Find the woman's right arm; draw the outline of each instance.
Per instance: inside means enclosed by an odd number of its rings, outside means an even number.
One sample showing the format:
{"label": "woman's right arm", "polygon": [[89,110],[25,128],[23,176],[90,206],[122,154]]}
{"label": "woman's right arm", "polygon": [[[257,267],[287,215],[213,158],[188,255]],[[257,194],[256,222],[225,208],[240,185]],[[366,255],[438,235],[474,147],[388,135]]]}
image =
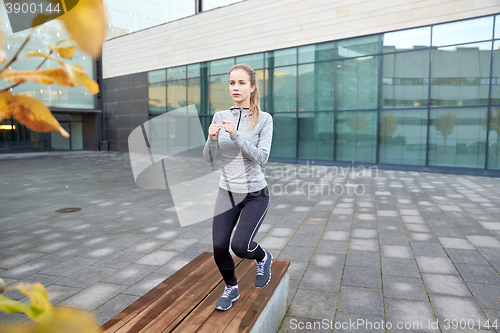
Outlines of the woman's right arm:
{"label": "woman's right arm", "polygon": [[203,153],[205,160],[209,163],[213,162],[217,154],[219,146],[218,143],[218,136],[220,129],[221,125],[220,124],[216,124],[216,121],[217,113],[216,113],[213,118],[211,126],[210,125],[207,141],[204,147]]}

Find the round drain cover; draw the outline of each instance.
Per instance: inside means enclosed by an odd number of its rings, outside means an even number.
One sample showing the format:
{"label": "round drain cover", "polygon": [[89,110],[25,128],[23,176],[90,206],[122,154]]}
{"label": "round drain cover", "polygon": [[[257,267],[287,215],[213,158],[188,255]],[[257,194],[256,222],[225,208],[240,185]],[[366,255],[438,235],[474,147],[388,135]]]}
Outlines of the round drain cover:
{"label": "round drain cover", "polygon": [[55,212],[62,213],[69,213],[76,212],[82,210],[81,208],[63,208],[55,210]]}

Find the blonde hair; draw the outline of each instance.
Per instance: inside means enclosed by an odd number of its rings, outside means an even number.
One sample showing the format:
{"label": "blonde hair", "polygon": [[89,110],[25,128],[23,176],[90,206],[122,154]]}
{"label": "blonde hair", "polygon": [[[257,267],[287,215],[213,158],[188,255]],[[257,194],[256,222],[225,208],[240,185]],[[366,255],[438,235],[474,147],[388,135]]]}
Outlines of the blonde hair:
{"label": "blonde hair", "polygon": [[253,129],[257,124],[260,112],[260,96],[257,84],[256,72],[250,65],[246,64],[237,64],[230,69],[229,74],[236,69],[242,69],[246,71],[250,78],[250,82],[251,86],[255,86],[254,91],[250,95],[250,106],[249,111],[244,122],[248,119],[249,115],[253,115],[252,120],[248,129],[249,130]]}

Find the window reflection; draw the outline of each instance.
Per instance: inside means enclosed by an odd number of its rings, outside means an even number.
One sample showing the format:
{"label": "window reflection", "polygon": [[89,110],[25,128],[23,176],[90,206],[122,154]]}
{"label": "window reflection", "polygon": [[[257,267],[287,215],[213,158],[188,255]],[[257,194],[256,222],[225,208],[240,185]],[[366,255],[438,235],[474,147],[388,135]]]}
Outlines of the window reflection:
{"label": "window reflection", "polygon": [[368,55],[375,54],[379,52],[379,36],[377,35],[364,37],[354,38],[337,42],[337,57],[343,58],[358,57]]}
{"label": "window reflection", "polygon": [[484,43],[470,44],[459,46],[442,48],[432,51],[431,80],[431,105],[436,106],[456,106],[487,105],[488,103],[491,50],[491,42]]}
{"label": "window reflection", "polygon": [[336,61],[337,67],[336,73],[337,79],[336,93],[337,105],[338,110],[374,109],[377,107],[378,81],[378,57],[364,57],[360,58]]}
{"label": "window reflection", "polygon": [[379,162],[393,164],[425,165],[426,151],[427,127],[427,110],[405,110],[403,111],[382,111],[379,120]]}
{"label": "window reflection", "polygon": [[426,51],[397,53],[384,55],[382,59],[382,107],[416,107],[427,106],[428,102],[429,74],[429,63],[430,55],[428,50]]}
{"label": "window reflection", "polygon": [[288,113],[279,113],[273,115],[273,136],[270,157],[287,158],[296,158],[297,130],[297,118],[296,113],[286,114]]}
{"label": "window reflection", "polygon": [[376,154],[376,111],[368,111],[364,112],[338,112],[335,121],[336,136],[335,141],[335,148],[336,160],[340,161],[369,162],[374,163]]}
{"label": "window reflection", "polygon": [[424,27],[422,28],[412,29],[408,30],[386,33],[381,36],[383,45],[383,52],[390,52],[401,51],[414,50],[424,48],[428,48],[430,44],[431,27]]}
{"label": "window reflection", "polygon": [[484,168],[485,158],[486,128],[483,124],[483,119],[486,118],[487,108],[459,108],[455,109],[431,110],[429,134],[429,165],[457,167]]}
{"label": "window reflection", "polygon": [[[500,107],[495,107],[490,110],[489,136],[488,138],[489,142],[488,151],[488,169],[495,169],[500,170]],[[486,122],[483,118],[482,127],[485,128]]]}
{"label": "window reflection", "polygon": [[296,70],[297,70],[296,66],[290,66],[286,67],[282,67],[271,70],[270,79],[269,87],[273,90],[269,91],[270,97],[270,112],[285,112],[296,111]]}
{"label": "window reflection", "polygon": [[432,38],[432,46],[438,46],[449,45],[465,43],[484,40],[492,39],[493,25],[493,16],[468,20],[437,25],[433,27]]}
{"label": "window reflection", "polygon": [[302,159],[333,160],[333,146],[334,112],[312,112],[310,113],[300,113],[298,120],[298,158]]}

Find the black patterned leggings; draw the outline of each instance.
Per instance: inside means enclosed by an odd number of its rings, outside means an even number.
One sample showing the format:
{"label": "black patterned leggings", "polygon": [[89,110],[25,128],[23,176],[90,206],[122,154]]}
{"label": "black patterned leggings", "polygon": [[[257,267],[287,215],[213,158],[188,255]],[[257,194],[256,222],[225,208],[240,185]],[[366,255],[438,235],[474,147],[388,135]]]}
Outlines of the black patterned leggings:
{"label": "black patterned leggings", "polygon": [[[236,285],[235,268],[234,262],[229,251],[229,245],[235,255],[242,258],[253,259],[260,261],[264,258],[265,254],[264,250],[253,239],[258,231],[267,212],[269,204],[269,191],[267,186],[259,191],[248,193],[238,193],[230,192],[220,188],[218,194],[216,201],[212,228],[214,256],[217,265],[226,284],[231,285]],[[236,225],[239,217],[239,221],[230,244],[231,234]]]}

